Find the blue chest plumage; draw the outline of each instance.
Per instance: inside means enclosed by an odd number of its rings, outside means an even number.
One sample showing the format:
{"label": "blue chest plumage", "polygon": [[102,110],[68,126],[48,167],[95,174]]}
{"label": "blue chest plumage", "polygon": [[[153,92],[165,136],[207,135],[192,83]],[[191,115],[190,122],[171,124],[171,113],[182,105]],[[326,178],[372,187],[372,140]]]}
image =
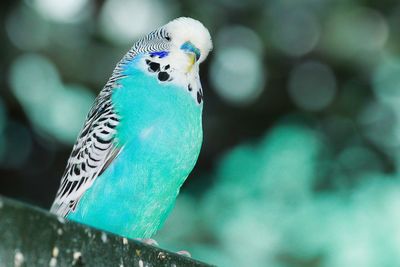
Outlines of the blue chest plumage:
{"label": "blue chest plumage", "polygon": [[199,155],[202,139],[202,128],[201,121],[202,105],[198,105],[190,95],[182,88],[174,84],[160,81],[138,67],[141,57],[137,56],[130,64],[126,65],[124,72],[126,76],[118,82],[119,88],[115,89],[112,98],[115,108],[121,119],[117,129],[116,141],[121,150],[117,157],[106,170],[95,181],[82,197],[75,211],[68,215],[68,219],[79,221],[125,236],[133,238],[147,238],[154,234],[164,221],[173,206],[180,187],[192,169]]}

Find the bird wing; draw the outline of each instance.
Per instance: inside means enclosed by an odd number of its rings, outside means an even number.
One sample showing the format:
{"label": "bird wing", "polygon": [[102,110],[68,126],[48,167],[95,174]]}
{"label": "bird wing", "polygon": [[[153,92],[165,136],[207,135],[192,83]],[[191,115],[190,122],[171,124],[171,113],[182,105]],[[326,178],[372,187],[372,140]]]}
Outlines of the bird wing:
{"label": "bird wing", "polygon": [[50,211],[60,216],[66,217],[70,212],[74,210],[82,195],[90,188],[94,181],[110,164],[118,155],[122,148],[118,146],[115,139],[116,129],[119,122],[119,118],[115,111],[111,101],[111,95],[112,87],[109,83],[101,92],[97,98],[88,115],[85,123],[74,146],[67,164],[66,169],[62,177],[61,183],[54,202]]}
{"label": "bird wing", "polygon": [[60,216],[66,217],[70,212],[74,210],[82,195],[88,190],[95,180],[111,163],[116,158],[123,148],[122,144],[117,144],[115,139],[116,129],[120,118],[116,113],[111,100],[111,94],[113,90],[118,89],[118,80],[124,77],[123,68],[128,63],[139,53],[144,53],[169,50],[169,37],[164,27],[161,27],[136,42],[133,46],[117,65],[111,77],[97,98],[92,108],[89,113],[83,128],[74,146],[67,165],[65,172],[62,177],[61,183],[54,202],[50,211]]}

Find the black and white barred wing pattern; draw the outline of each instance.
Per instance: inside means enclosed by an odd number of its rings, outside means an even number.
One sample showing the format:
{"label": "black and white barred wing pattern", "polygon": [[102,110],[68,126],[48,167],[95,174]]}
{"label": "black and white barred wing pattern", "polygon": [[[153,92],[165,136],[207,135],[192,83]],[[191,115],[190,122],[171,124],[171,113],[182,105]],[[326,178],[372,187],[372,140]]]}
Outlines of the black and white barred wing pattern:
{"label": "black and white barred wing pattern", "polygon": [[106,86],[97,98],[93,106],[88,115],[87,119],[69,158],[67,166],[62,178],[61,183],[54,202],[51,208],[51,212],[64,217],[68,215],[76,206],[80,198],[87,189],[91,186],[93,182],[105,169],[118,154],[120,149],[116,148],[115,140],[116,126],[118,125],[119,119],[113,108],[111,101],[111,88]]}

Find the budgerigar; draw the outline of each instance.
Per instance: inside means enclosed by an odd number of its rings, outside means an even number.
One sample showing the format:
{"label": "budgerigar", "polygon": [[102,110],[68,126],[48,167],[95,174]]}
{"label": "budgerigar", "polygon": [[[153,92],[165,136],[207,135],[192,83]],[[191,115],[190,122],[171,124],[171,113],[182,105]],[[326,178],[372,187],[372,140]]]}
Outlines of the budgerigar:
{"label": "budgerigar", "polygon": [[150,238],[161,227],[172,208],[181,186],[195,165],[199,154],[202,142],[202,123],[203,93],[199,76],[199,64],[205,60],[212,47],[211,37],[207,29],[199,21],[181,16],[138,40],[117,65],[111,77],[96,99],[89,113],[71,154],[51,211],[57,215],[129,238]]}

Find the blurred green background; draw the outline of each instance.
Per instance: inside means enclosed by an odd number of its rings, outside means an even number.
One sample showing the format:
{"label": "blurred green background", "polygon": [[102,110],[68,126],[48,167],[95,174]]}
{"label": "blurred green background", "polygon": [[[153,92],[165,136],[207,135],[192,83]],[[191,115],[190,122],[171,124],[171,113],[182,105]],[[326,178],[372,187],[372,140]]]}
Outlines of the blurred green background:
{"label": "blurred green background", "polygon": [[188,249],[197,259],[222,266],[340,267],[353,266],[400,266],[400,3],[396,1],[297,0],[242,1],[224,0],[185,1],[169,0],[26,0],[22,1],[1,1],[0,7],[0,194],[23,200],[47,208],[52,202],[73,143],[95,96],[105,83],[118,60],[140,36],[178,16],[189,16],[201,20],[212,33],[215,48],[206,63],[202,65],[201,74],[205,97],[204,114],[204,143],[198,163],[183,188],[175,209],[163,229],[156,236],[162,247],[174,250]]}

